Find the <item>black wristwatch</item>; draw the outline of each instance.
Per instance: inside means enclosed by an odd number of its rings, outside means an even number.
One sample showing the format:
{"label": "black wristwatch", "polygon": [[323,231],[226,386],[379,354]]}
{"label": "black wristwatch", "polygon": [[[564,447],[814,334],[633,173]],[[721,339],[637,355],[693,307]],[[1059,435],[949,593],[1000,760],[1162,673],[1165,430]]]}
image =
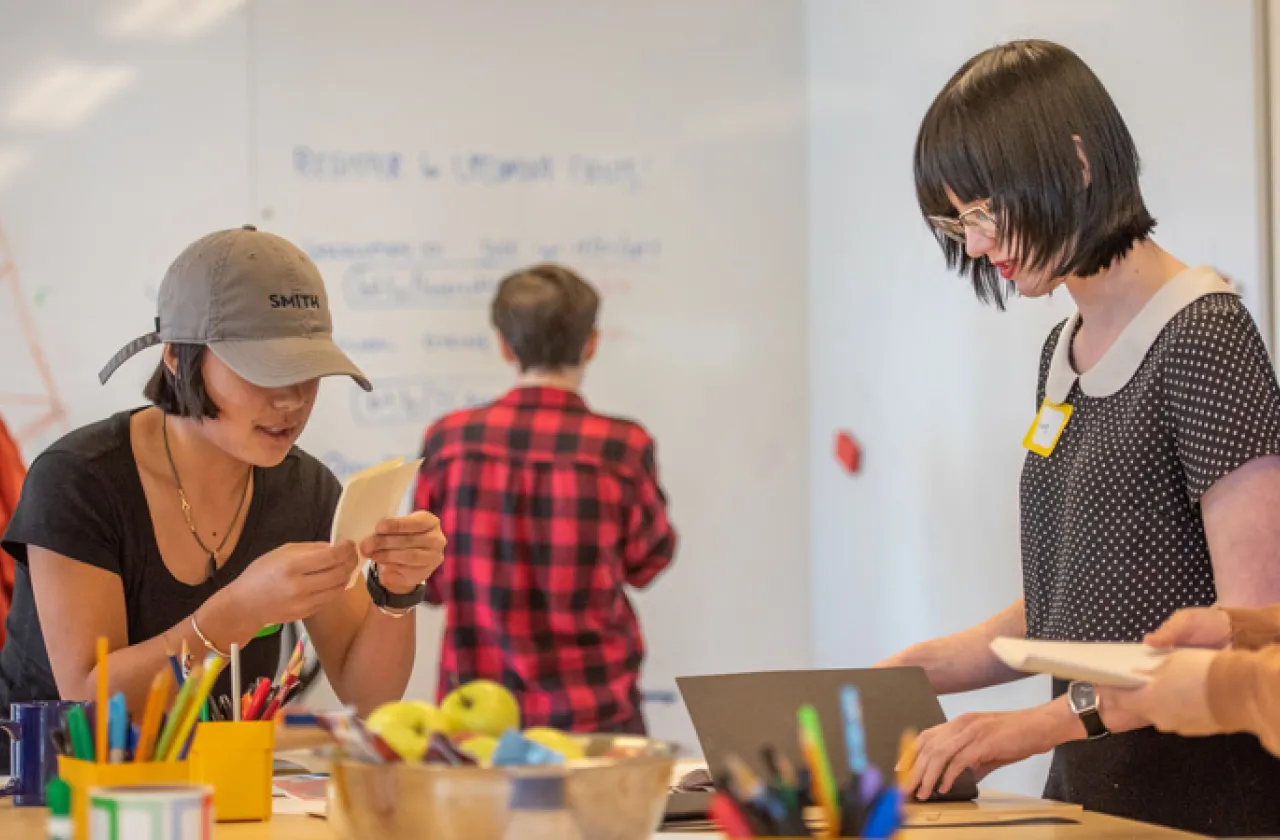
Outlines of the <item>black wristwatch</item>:
{"label": "black wristwatch", "polygon": [[425,595],[425,583],[419,583],[414,589],[407,593],[399,594],[392,593],[383,587],[378,577],[378,566],[371,562],[366,580],[367,589],[375,606],[384,608],[397,609],[410,609],[422,603]]}
{"label": "black wristwatch", "polygon": [[1089,740],[1094,740],[1107,736],[1110,732],[1101,719],[1096,692],[1092,683],[1084,681],[1073,681],[1069,686],[1067,692],[1068,701],[1072,710],[1081,720],[1085,728]]}

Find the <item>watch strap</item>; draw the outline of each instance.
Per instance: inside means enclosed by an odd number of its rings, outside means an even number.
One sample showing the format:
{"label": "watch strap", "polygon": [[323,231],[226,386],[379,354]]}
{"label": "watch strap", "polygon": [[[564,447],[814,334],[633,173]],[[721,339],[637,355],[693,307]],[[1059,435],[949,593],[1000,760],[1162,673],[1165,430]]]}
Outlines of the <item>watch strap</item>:
{"label": "watch strap", "polygon": [[1097,708],[1091,708],[1077,713],[1085,728],[1088,738],[1091,740],[1100,738],[1111,734],[1103,722]]}
{"label": "watch strap", "polygon": [[408,609],[423,603],[425,592],[425,583],[420,583],[412,590],[406,593],[399,594],[390,592],[383,586],[378,578],[376,564],[371,564],[366,580],[366,585],[372,600],[375,606],[396,609]]}

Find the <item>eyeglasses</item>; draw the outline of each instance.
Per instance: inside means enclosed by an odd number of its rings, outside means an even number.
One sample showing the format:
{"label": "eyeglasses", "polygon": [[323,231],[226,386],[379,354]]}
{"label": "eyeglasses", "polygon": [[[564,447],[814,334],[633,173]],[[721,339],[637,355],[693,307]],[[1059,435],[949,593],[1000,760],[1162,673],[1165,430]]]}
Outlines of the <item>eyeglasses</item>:
{"label": "eyeglasses", "polygon": [[984,202],[966,210],[955,217],[943,216],[928,216],[927,220],[936,231],[960,243],[966,242],[967,231],[971,228],[987,238],[995,239],[997,235],[997,225],[995,219],[991,214],[988,204]]}

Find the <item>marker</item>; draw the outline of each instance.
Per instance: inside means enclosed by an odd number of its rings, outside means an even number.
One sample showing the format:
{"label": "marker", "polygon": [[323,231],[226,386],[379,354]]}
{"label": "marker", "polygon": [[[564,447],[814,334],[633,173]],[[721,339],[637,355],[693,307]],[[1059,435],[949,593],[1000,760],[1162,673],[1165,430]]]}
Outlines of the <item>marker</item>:
{"label": "marker", "polygon": [[728,838],[749,838],[755,836],[747,820],[734,800],[725,793],[717,792],[712,795],[707,809],[708,815]]}
{"label": "marker", "polygon": [[73,756],[77,759],[87,761],[94,761],[94,742],[90,730],[88,719],[83,706],[78,704],[70,707],[66,712],[67,725],[71,740]]}
{"label": "marker", "polygon": [[836,833],[840,825],[840,818],[838,794],[825,748],[825,744],[816,709],[810,704],[804,704],[798,711],[797,715],[801,733],[801,747],[810,770],[813,785],[816,792],[815,799],[825,813],[828,829],[832,833]]}
{"label": "marker", "polygon": [[845,685],[841,690],[841,706],[849,764],[851,771],[859,776],[866,771],[868,765],[865,742],[865,735],[859,690],[851,685]]}
{"label": "marker", "polygon": [[109,763],[124,763],[128,738],[129,722],[124,693],[118,693],[110,699],[108,719],[109,735]]}
{"label": "marker", "polygon": [[245,715],[245,720],[254,720],[259,719],[259,715],[264,709],[271,686],[270,681],[265,678],[259,678],[253,693],[248,711]]}
{"label": "marker", "polygon": [[878,840],[886,840],[892,836],[899,826],[901,821],[900,811],[903,800],[903,794],[901,790],[895,787],[890,787],[885,790],[872,807],[860,836],[864,838],[874,838]]}

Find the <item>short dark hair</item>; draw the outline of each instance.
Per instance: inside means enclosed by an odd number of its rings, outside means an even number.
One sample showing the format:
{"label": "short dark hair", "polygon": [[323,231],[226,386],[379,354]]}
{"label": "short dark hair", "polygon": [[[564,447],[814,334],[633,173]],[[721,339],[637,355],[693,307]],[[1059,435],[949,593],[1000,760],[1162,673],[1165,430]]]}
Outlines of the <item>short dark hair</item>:
{"label": "short dark hair", "polygon": [[207,347],[201,344],[175,343],[173,347],[177,356],[176,377],[162,360],[157,366],[143,391],[145,397],[164,412],[174,416],[201,419],[212,419],[218,417],[218,408],[208,393],[203,378],[203,363]]}
{"label": "short dark hair", "polygon": [[585,348],[595,328],[600,296],[582,277],[564,266],[553,264],[538,264],[516,271],[501,280],[491,306],[491,321],[515,356],[522,371],[538,368],[552,370],[580,365]]}
{"label": "short dark hair", "polygon": [[[1052,271],[1055,276],[1096,274],[1150,235],[1156,224],[1144,204],[1139,184],[1140,162],[1136,147],[1121,114],[1099,79],[1072,50],[1044,40],[1019,40],[991,48],[971,58],[951,78],[929,107],[918,133],[914,155],[914,172],[919,208],[927,215],[955,215],[945,191],[948,186],[963,203],[988,199],[1003,236],[1013,236],[1017,250],[1013,257],[1022,267]],[[1003,282],[989,260],[971,260],[963,244],[937,234],[949,267],[969,275],[979,298],[1003,309],[1005,295],[1016,290]],[[1089,168],[1087,181],[1073,137],[1078,137]]]}

